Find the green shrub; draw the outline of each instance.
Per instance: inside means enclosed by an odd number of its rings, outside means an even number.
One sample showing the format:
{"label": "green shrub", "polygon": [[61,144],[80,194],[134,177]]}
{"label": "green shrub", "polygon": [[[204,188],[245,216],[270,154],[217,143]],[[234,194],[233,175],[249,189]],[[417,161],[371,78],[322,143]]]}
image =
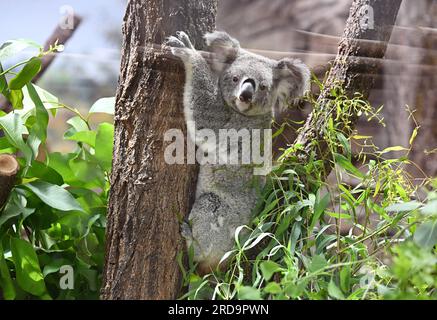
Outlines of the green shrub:
{"label": "green shrub", "polygon": [[[7,41],[0,49],[0,92],[12,104],[13,112],[0,114],[0,127],[5,135],[0,138],[0,153],[16,154],[20,167],[16,182],[8,201],[0,211],[0,283],[1,293],[5,299],[98,299],[104,256],[107,199],[109,188],[108,178],[111,168],[112,155],[113,125],[109,123],[101,123],[93,129],[88,116],[82,115],[78,110],[63,104],[54,96],[31,82],[41,69],[41,57],[63,49],[56,45],[46,52],[30,40]],[[59,108],[70,110],[72,117],[67,121],[69,128],[64,135],[64,139],[75,143],[74,151],[67,153],[48,153],[47,128],[50,118],[55,116]],[[28,47],[39,50],[36,55],[3,71],[1,62]],[[114,99],[100,99],[91,109],[89,113],[100,112],[113,114]],[[74,276],[73,289],[61,290],[62,266],[70,266]]]}

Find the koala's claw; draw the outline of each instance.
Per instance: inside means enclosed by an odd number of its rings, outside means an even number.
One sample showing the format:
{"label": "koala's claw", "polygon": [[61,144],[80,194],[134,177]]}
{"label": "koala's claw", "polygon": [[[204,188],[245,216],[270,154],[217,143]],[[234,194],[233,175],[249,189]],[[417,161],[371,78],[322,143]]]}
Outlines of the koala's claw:
{"label": "koala's claw", "polygon": [[190,49],[194,49],[194,47],[191,42],[189,37],[186,33],[182,31],[178,31],[177,33],[176,31],[176,36],[185,46],[186,47]]}
{"label": "koala's claw", "polygon": [[176,36],[170,36],[165,39],[164,44],[165,45],[169,47],[170,47],[172,54],[176,56],[181,58],[183,61],[187,61],[191,55],[195,50],[188,36],[185,32],[181,31],[177,31],[179,32],[176,32]]}
{"label": "koala's claw", "polygon": [[179,48],[184,48],[186,47],[184,43],[180,40],[177,38],[173,36],[171,36],[166,38],[164,44],[170,47]]}

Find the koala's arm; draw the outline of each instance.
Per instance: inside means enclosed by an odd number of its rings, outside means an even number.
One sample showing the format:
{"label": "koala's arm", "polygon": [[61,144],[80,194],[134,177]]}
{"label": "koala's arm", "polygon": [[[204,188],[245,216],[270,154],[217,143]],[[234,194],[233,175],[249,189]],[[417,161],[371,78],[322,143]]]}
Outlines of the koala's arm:
{"label": "koala's arm", "polygon": [[224,105],[223,97],[219,88],[219,83],[220,71],[226,67],[227,60],[232,54],[236,55],[239,47],[238,42],[225,33],[216,31],[205,35],[206,51],[199,51],[195,49],[187,34],[183,32],[178,32],[173,36],[166,39],[165,45],[169,46],[173,54],[181,59],[185,66],[186,80],[184,94],[184,110],[185,116],[188,126],[189,135],[193,141],[197,139],[194,136],[195,132],[194,128],[190,127],[190,121],[198,128],[208,128],[223,127]]}
{"label": "koala's arm", "polygon": [[207,33],[204,37],[206,44],[206,51],[197,51],[186,33],[182,31],[178,31],[175,36],[171,36],[166,39],[165,44],[171,48],[171,52],[176,56],[183,60],[185,67],[191,67],[194,65],[197,67],[208,67],[204,71],[211,74],[220,73],[230,62],[236,58],[240,45],[238,41],[230,37],[227,33],[218,31]]}

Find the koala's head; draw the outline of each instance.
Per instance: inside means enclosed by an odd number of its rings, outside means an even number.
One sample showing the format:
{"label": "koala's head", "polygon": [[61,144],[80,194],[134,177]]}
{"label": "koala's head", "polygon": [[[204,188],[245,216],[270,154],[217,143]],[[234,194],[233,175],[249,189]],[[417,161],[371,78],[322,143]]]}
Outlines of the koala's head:
{"label": "koala's head", "polygon": [[212,70],[219,75],[221,92],[226,103],[236,111],[247,116],[255,116],[271,113],[277,101],[281,108],[285,108],[290,101],[303,95],[305,91],[309,89],[310,72],[306,65],[299,60],[286,58],[278,61],[254,54],[240,48],[239,42],[231,37],[226,33],[216,31],[205,36],[208,49],[212,54],[210,63]]}

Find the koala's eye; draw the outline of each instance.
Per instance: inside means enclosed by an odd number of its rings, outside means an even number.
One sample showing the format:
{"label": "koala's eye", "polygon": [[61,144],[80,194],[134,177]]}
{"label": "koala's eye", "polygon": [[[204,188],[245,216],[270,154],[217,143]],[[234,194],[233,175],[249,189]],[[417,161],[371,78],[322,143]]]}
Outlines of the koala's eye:
{"label": "koala's eye", "polygon": [[263,91],[267,89],[267,86],[264,84],[260,84],[259,88],[260,88],[261,91]]}
{"label": "koala's eye", "polygon": [[233,82],[238,82],[239,81],[239,77],[235,76],[233,78]]}

